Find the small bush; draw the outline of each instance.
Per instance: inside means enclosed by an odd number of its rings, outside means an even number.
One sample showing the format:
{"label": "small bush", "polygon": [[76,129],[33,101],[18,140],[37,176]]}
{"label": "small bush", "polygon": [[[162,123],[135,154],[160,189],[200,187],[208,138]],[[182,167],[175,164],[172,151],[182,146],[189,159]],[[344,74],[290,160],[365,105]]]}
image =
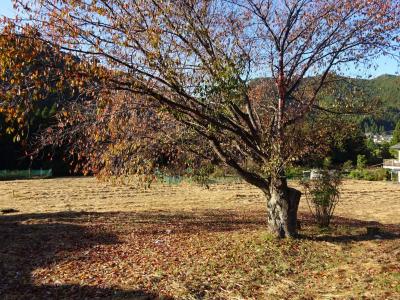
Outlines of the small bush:
{"label": "small bush", "polygon": [[365,168],[367,163],[367,159],[365,155],[363,155],[359,154],[358,156],[357,154],[357,169],[361,169],[360,170]]}
{"label": "small bush", "polygon": [[340,172],[321,170],[318,178],[310,180],[303,180],[301,183],[304,188],[306,197],[310,210],[319,226],[322,227],[328,227],[334,212],[336,206],[339,201],[340,192],[339,189],[341,182],[341,177]]}
{"label": "small bush", "polygon": [[211,184],[210,175],[214,172],[215,168],[214,165],[210,164],[206,164],[208,165],[201,166],[200,168],[194,170],[193,173],[192,177],[193,181],[201,185],[206,187],[208,190],[209,186],[210,182]]}
{"label": "small bush", "polygon": [[347,160],[347,161],[343,163],[342,168],[343,172],[344,170],[345,172],[350,170],[353,169],[353,162],[351,160]]}

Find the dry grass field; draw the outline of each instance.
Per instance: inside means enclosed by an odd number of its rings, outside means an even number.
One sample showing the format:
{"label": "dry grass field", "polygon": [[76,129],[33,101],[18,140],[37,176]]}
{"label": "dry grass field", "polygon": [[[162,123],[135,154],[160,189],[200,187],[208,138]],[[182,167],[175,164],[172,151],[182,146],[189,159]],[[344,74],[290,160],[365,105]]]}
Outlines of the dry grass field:
{"label": "dry grass field", "polygon": [[[319,228],[313,223],[304,200],[300,207],[301,231],[300,239],[276,241],[268,235],[265,229],[265,202],[260,192],[244,183],[236,182],[215,184],[208,189],[189,183],[174,185],[155,184],[149,189],[98,182],[92,178],[65,178],[44,180],[6,181],[0,182],[0,209],[15,209],[13,213],[0,215],[0,299],[400,299],[400,185],[382,182],[344,181],[342,196],[333,225],[329,230]],[[366,235],[366,226],[378,226],[382,231],[376,235]]]}

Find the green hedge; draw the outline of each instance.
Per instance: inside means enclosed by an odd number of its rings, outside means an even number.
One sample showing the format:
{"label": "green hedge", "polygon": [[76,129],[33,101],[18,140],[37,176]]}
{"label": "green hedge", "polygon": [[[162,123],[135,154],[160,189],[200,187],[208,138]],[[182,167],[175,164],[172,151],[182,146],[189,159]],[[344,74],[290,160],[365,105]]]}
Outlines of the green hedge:
{"label": "green hedge", "polygon": [[374,181],[378,181],[389,180],[390,178],[390,172],[387,170],[382,168],[378,168],[376,169],[357,169],[350,171],[348,177],[354,179],[363,180]]}

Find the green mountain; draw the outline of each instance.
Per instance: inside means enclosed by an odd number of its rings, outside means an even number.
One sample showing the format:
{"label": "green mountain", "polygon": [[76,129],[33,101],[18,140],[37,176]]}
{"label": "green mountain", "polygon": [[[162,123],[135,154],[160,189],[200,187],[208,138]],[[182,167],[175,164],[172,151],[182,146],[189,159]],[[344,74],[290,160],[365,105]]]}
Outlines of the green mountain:
{"label": "green mountain", "polygon": [[392,75],[382,75],[373,79],[369,80],[371,85],[375,90],[376,92],[381,98],[385,106],[400,109],[400,76]]}
{"label": "green mountain", "polygon": [[365,118],[362,123],[365,131],[379,132],[382,131],[389,131],[393,130],[396,124],[400,119],[400,76],[392,75],[381,75],[381,76],[368,80],[362,80],[361,86],[364,86],[372,95],[380,100],[380,107],[377,107],[376,114],[372,116]]}

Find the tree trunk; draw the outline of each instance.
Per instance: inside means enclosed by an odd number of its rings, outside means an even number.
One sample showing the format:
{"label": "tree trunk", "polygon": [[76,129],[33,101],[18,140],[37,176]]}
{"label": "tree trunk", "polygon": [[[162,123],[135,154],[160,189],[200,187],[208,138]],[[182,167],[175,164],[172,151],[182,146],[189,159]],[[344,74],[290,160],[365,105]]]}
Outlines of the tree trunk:
{"label": "tree trunk", "polygon": [[282,178],[271,182],[269,190],[266,192],[267,200],[268,216],[267,218],[269,231],[274,235],[280,238],[291,237],[295,237],[297,234],[297,215],[298,207],[301,195],[301,192],[293,188],[288,187],[287,184],[286,179]]}

